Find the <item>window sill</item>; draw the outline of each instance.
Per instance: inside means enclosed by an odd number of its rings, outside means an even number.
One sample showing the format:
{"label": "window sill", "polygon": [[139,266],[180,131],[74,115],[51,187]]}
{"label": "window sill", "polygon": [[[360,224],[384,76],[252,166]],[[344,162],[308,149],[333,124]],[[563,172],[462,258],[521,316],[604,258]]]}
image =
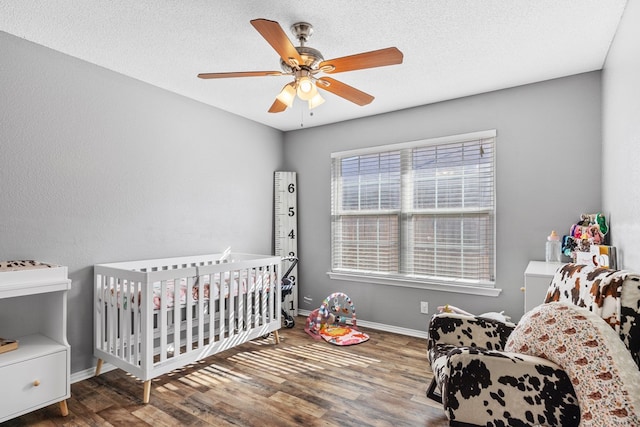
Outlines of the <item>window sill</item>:
{"label": "window sill", "polygon": [[496,297],[502,292],[502,289],[492,287],[488,287],[439,282],[434,281],[430,282],[413,280],[394,277],[379,277],[352,273],[336,272],[327,272],[327,275],[334,280],[342,280],[358,282],[364,282],[373,284],[423,289],[446,292]]}

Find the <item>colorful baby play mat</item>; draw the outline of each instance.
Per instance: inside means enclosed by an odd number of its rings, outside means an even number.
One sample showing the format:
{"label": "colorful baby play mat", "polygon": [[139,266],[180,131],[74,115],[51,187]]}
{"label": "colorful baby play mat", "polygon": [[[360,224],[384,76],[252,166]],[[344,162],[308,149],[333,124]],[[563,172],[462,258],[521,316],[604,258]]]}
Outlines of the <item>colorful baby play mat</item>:
{"label": "colorful baby play mat", "polygon": [[344,346],[357,344],[368,341],[370,337],[366,334],[346,325],[330,326],[323,325],[320,329],[319,334],[324,340],[332,344],[340,346]]}

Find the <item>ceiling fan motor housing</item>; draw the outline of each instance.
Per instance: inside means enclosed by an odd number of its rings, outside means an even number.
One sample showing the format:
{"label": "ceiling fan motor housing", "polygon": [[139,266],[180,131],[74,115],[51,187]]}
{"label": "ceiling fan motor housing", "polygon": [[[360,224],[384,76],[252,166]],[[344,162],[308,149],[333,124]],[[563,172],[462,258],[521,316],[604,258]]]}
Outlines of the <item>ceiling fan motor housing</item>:
{"label": "ceiling fan motor housing", "polygon": [[[306,68],[310,70],[316,70],[318,66],[324,59],[321,53],[316,49],[310,47],[304,46],[297,46],[296,49],[302,58],[304,62],[303,64],[299,64],[301,68]],[[295,71],[292,67],[281,59],[280,63],[282,70],[286,73],[291,73]]]}
{"label": "ceiling fan motor housing", "polygon": [[[303,59],[303,64],[298,64],[301,68],[305,68],[309,70],[316,70],[318,66],[324,59],[321,53],[316,49],[305,46],[305,44],[313,33],[313,29],[312,25],[306,22],[299,22],[291,25],[291,31],[301,44],[295,48]],[[285,73],[291,73],[296,70],[288,63],[281,59],[281,67]]]}

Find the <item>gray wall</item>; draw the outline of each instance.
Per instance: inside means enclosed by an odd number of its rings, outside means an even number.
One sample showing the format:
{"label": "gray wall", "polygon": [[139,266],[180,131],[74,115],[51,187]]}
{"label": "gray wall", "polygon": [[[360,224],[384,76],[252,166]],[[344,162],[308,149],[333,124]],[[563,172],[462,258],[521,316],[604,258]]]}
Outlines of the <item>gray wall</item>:
{"label": "gray wall", "polygon": [[[299,280],[300,309],[315,309],[331,292],[344,291],[354,300],[359,319],[386,325],[424,331],[428,317],[419,313],[419,301],[429,301],[431,314],[438,305],[452,304],[476,313],[504,310],[516,320],[523,314],[523,273],[529,260],[544,260],[544,242],[552,228],[565,234],[581,213],[601,210],[601,73],[594,72],[460,99],[373,117],[285,133],[285,165],[298,173],[299,247],[300,261]],[[497,129],[497,287],[503,290],[498,298],[333,280],[326,275],[330,267],[330,152],[477,131]],[[309,305],[303,297],[313,300]]]}
{"label": "gray wall", "polygon": [[[0,97],[0,260],[28,258],[68,265],[73,283],[69,298],[69,337],[72,348],[72,373],[92,367],[92,267],[94,263],[203,253],[221,250],[230,245],[238,251],[270,253],[272,249],[272,178],[274,169],[298,171],[300,257],[299,283],[300,309],[313,309],[331,292],[344,291],[354,298],[360,320],[423,331],[428,317],[419,314],[419,300],[428,300],[432,309],[447,302],[475,312],[504,309],[517,319],[523,312],[522,273],[529,259],[543,259],[544,238],[552,228],[564,231],[581,212],[601,209],[600,139],[600,73],[596,72],[412,109],[379,116],[285,134],[0,32]],[[498,132],[497,155],[498,227],[497,286],[504,290],[499,298],[484,297],[328,280],[329,266],[329,153],[336,151],[496,128]],[[313,300],[305,305],[304,295]]]}
{"label": "gray wall", "polygon": [[604,67],[603,75],[603,203],[605,211],[610,214],[612,242],[618,249],[620,265],[626,269],[640,271],[640,98],[640,52],[638,41],[640,37],[640,2],[629,1]]}
{"label": "gray wall", "polygon": [[272,253],[272,172],[281,168],[283,133],[0,32],[0,100],[0,260],[33,259],[68,265],[73,287],[69,294],[68,333],[72,351],[72,373],[92,367],[93,264],[106,262],[218,252],[231,245],[237,252]]}

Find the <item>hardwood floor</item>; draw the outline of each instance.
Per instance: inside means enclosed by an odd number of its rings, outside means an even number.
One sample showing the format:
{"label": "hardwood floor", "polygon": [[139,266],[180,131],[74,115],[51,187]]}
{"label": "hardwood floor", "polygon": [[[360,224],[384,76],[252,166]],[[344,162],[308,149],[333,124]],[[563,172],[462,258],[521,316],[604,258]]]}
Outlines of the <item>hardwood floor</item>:
{"label": "hardwood floor", "polygon": [[448,426],[447,420],[441,408],[424,396],[431,378],[426,353],[426,341],[422,339],[362,328],[371,337],[368,342],[353,346],[341,347],[315,340],[303,331],[305,317],[298,317],[294,328],[280,330],[281,343],[275,346],[273,337],[255,340],[156,379],[152,382],[151,401],[146,405],[142,403],[143,387],[140,381],[117,369],[71,385],[72,397],[68,400],[69,416],[61,417],[58,405],[53,405],[1,424],[2,427],[17,426],[319,426]]}

